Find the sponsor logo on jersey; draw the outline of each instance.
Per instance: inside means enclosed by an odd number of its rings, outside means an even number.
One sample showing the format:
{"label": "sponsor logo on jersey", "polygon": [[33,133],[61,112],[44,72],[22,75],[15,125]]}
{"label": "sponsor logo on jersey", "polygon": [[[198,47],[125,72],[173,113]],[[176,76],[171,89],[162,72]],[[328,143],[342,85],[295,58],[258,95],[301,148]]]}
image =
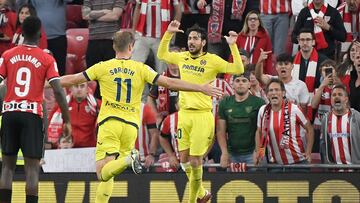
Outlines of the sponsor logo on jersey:
{"label": "sponsor logo on jersey", "polygon": [[192,65],[188,65],[184,64],[182,67],[183,69],[190,70],[201,73],[204,73],[205,69],[202,67]]}

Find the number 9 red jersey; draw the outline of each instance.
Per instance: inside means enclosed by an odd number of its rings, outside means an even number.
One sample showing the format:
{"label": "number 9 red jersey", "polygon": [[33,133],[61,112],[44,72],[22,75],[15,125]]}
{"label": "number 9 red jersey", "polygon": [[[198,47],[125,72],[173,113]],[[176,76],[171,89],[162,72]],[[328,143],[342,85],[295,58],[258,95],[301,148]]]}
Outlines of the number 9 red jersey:
{"label": "number 9 red jersey", "polygon": [[30,112],[42,116],[42,106],[44,86],[45,79],[49,81],[59,78],[56,61],[52,56],[46,53],[41,49],[36,46],[24,45],[20,45],[5,52],[0,59],[0,77],[6,79],[7,92],[5,96],[2,112],[15,111]]}

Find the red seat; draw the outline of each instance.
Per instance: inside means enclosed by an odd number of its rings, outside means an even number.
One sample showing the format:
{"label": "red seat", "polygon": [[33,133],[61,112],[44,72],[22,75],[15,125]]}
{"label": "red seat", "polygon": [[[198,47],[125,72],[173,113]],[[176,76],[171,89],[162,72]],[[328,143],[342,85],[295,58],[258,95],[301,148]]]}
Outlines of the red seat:
{"label": "red seat", "polygon": [[88,25],[87,21],[82,19],[82,6],[80,5],[74,5],[70,4],[66,6],[66,15],[67,25],[67,29],[74,28],[84,28],[88,27]]}
{"label": "red seat", "polygon": [[86,69],[86,53],[88,42],[89,35],[89,31],[88,28],[75,28],[73,29],[68,29],[66,33],[67,33],[67,55],[66,70],[66,74],[71,74],[80,72]]}

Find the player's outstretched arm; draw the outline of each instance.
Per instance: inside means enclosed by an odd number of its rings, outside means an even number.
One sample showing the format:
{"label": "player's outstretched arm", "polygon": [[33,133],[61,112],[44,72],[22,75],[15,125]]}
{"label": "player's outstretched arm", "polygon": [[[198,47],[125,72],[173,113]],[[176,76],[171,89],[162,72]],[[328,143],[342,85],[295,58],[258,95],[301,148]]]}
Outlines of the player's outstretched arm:
{"label": "player's outstretched arm", "polygon": [[166,88],[174,90],[185,91],[197,92],[201,92],[209,96],[221,97],[223,93],[221,89],[213,86],[214,85],[208,84],[204,84],[202,85],[190,83],[175,78],[171,78],[164,76],[160,75],[156,83],[160,86],[166,87]]}
{"label": "player's outstretched arm", "polygon": [[174,64],[178,61],[178,57],[170,52],[169,50],[169,46],[172,36],[177,32],[181,32],[183,33],[184,31],[179,29],[180,24],[181,23],[176,20],[173,20],[168,26],[167,30],[162,38],[158,49],[157,56],[160,59],[165,61],[166,62]]}
{"label": "player's outstretched arm", "polygon": [[65,95],[64,91],[60,84],[60,80],[59,79],[55,79],[50,81],[50,84],[54,92],[54,95],[57,102],[61,110],[62,116],[63,122],[64,120],[63,132],[66,138],[71,136],[71,127],[69,111]]}
{"label": "player's outstretched arm", "polygon": [[60,83],[62,87],[69,87],[76,84],[80,84],[88,81],[86,77],[84,76],[83,72],[82,72],[75,74],[65,75],[60,78]]}

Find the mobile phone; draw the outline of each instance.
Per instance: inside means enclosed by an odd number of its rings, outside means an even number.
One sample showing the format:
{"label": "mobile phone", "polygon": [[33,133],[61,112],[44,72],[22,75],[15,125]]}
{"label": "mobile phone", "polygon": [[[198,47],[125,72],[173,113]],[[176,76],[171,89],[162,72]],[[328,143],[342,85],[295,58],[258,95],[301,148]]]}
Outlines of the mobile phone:
{"label": "mobile phone", "polygon": [[327,76],[331,74],[332,74],[333,71],[332,68],[326,68],[325,71],[325,75]]}

